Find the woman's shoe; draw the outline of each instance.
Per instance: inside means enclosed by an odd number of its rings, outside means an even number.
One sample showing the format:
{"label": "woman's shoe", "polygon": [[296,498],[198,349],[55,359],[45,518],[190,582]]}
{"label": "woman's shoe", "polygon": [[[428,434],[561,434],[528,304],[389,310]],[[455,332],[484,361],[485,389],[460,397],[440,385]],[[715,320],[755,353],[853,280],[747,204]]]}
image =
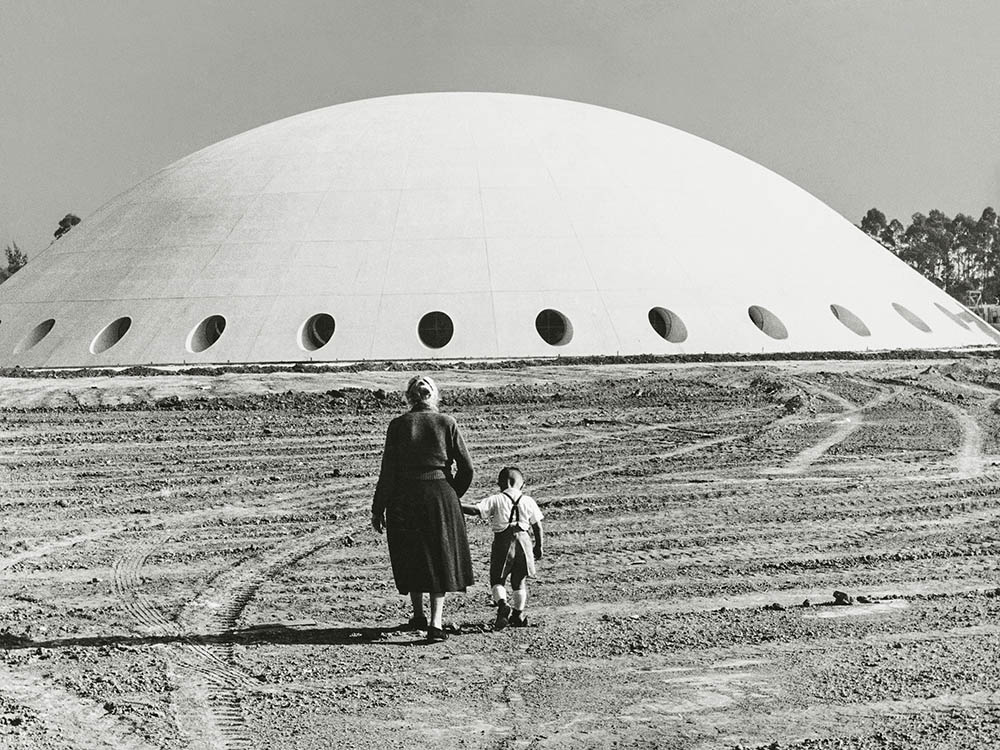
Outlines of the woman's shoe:
{"label": "woman's shoe", "polygon": [[441,642],[448,639],[448,634],[443,630],[430,625],[427,629],[427,633],[426,640],[430,643]]}
{"label": "woman's shoe", "polygon": [[528,619],[526,615],[516,609],[509,619],[509,625],[512,627],[528,627]]}
{"label": "woman's shoe", "polygon": [[426,630],[428,626],[428,621],[425,615],[413,615],[402,628],[405,630]]}

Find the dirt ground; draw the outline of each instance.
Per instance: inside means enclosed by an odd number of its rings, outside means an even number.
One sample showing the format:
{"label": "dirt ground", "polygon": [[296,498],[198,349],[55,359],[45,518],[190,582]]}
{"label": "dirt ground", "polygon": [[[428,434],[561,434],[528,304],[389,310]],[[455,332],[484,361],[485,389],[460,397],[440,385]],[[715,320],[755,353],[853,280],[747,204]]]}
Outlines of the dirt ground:
{"label": "dirt ground", "polygon": [[[385,540],[370,529],[368,511],[386,424],[400,410],[405,372],[305,373],[91,377],[64,380],[0,379],[0,747],[7,748],[585,748],[987,748],[1000,744],[1000,529],[1000,363],[968,358],[928,361],[540,366],[436,371],[448,410],[462,427],[478,470],[470,497],[486,495],[499,466],[518,463],[546,516],[547,550],[531,589],[530,627],[493,632],[486,580],[489,531],[480,521],[468,522],[478,584],[446,601],[446,614],[462,631],[438,645],[396,628],[409,614],[391,581]],[[854,604],[834,605],[834,590],[854,598]]]}

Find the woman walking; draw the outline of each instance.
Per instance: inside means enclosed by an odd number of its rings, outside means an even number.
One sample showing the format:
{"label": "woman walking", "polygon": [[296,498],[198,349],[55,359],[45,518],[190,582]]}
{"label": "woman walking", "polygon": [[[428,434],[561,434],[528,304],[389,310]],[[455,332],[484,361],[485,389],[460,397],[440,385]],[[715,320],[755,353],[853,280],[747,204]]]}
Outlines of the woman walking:
{"label": "woman walking", "polygon": [[[388,428],[379,477],[372,506],[372,526],[376,532],[386,531],[393,576],[399,593],[410,595],[413,611],[408,625],[416,629],[426,628],[428,641],[444,641],[447,637],[442,624],[442,610],[446,592],[463,591],[474,582],[465,524],[459,499],[472,483],[473,467],[455,419],[438,411],[439,391],[432,378],[418,375],[409,381],[406,392],[409,411],[391,421]],[[424,614],[423,593],[430,595],[430,620]]]}

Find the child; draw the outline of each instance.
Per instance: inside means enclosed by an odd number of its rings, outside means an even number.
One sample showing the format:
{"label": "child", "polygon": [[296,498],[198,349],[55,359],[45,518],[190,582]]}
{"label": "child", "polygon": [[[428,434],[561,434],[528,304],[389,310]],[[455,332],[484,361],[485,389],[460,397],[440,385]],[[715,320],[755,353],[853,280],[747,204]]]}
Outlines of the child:
{"label": "child", "polygon": [[[514,627],[527,626],[527,618],[524,613],[527,600],[526,578],[535,576],[535,560],[541,559],[543,535],[541,523],[543,516],[534,499],[522,492],[524,481],[523,473],[517,467],[504,467],[499,474],[498,483],[501,492],[490,496],[476,504],[461,503],[463,512],[468,515],[477,515],[489,521],[494,532],[490,563],[490,583],[497,610],[494,629],[500,630],[510,625]],[[509,606],[504,584],[509,575],[512,591]],[[530,548],[529,525],[534,535],[534,547]]]}

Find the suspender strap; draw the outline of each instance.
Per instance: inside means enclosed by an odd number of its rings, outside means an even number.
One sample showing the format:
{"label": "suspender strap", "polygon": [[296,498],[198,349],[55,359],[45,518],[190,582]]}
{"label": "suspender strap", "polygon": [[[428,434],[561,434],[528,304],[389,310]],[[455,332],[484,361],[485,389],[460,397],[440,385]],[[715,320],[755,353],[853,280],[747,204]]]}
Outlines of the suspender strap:
{"label": "suspender strap", "polygon": [[[519,505],[518,505],[521,495],[519,495],[517,499],[512,498],[508,495],[512,502],[512,507],[507,524],[509,529],[512,526],[519,526]],[[502,493],[506,495],[507,493]]]}

